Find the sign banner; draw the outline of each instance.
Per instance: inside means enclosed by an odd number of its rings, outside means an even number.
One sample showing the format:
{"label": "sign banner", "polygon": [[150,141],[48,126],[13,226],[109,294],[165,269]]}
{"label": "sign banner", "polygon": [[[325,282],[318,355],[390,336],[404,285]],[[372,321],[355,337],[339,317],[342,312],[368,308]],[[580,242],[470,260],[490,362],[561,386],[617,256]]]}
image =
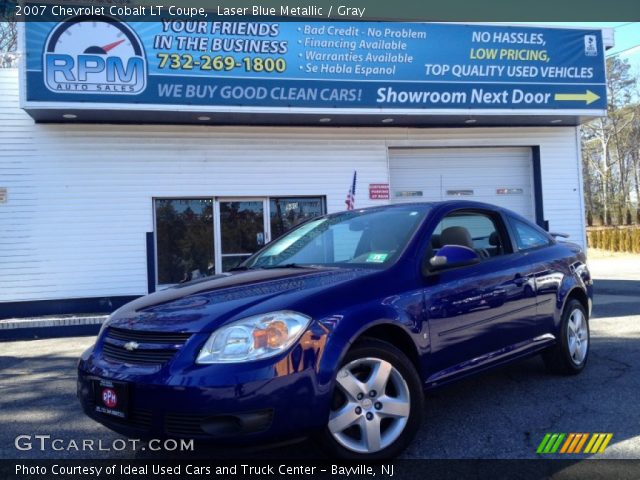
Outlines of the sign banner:
{"label": "sign banner", "polygon": [[27,102],[80,102],[137,105],[159,105],[225,107],[242,111],[245,107],[336,108],[376,113],[383,111],[431,112],[480,110],[488,113],[509,110],[531,113],[605,110],[606,96],[603,44],[600,31],[585,30],[454,24],[355,22],[210,22],[163,19],[157,22],[119,22],[103,16],[76,17],[64,22],[25,22]]}
{"label": "sign banner", "polygon": [[378,183],[376,184],[369,184],[369,198],[373,200],[388,200],[390,197],[389,183]]}

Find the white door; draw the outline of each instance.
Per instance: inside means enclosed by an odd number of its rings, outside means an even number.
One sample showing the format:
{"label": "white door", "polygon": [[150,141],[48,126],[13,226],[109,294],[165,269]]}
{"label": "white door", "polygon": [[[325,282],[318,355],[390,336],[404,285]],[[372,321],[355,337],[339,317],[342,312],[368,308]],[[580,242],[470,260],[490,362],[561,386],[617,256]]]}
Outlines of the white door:
{"label": "white door", "polygon": [[535,220],[535,209],[533,191],[533,170],[531,149],[524,147],[494,147],[490,148],[420,148],[394,149],[389,151],[390,165],[390,197],[392,203],[406,202],[451,200],[455,199],[479,201],[501,206],[512,210],[531,220]]}

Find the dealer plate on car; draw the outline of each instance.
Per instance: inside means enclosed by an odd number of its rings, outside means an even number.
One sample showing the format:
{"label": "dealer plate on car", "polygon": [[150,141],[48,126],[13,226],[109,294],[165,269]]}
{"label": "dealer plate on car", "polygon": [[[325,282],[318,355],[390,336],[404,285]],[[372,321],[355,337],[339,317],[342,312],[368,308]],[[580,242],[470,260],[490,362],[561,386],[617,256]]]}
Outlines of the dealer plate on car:
{"label": "dealer plate on car", "polygon": [[129,393],[128,384],[124,382],[117,382],[109,380],[100,379],[94,381],[95,409],[96,412],[124,419],[126,419],[128,414],[128,409]]}

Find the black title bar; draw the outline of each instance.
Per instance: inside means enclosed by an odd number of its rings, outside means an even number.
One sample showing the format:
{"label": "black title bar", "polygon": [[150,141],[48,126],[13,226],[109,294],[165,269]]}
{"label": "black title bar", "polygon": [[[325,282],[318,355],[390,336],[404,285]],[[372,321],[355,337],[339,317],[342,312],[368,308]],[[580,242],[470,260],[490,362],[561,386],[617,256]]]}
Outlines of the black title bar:
{"label": "black title bar", "polygon": [[111,479],[146,480],[158,478],[173,478],[177,480],[234,479],[240,480],[256,478],[298,480],[302,479],[325,480],[349,479],[354,480],[421,480],[428,478],[449,480],[471,478],[499,480],[516,478],[520,480],[556,478],[564,480],[597,478],[618,479],[640,479],[640,460],[596,460],[592,459],[556,460],[402,460],[370,463],[346,463],[326,461],[294,460],[249,461],[157,460],[66,460],[0,460],[0,480],[94,479],[103,480]]}
{"label": "black title bar", "polygon": [[[118,15],[126,16],[128,21],[158,21],[157,17],[151,14],[152,7],[162,6],[161,15],[198,21],[296,20],[391,21],[492,22],[521,22],[590,21],[595,22],[640,20],[640,11],[637,0],[537,0],[533,3],[511,0],[458,0],[436,1],[396,0],[312,0],[308,1],[284,0],[186,0],[167,3],[150,0],[43,0],[21,4],[30,5],[64,7],[61,17],[79,7],[92,7],[104,11],[107,15],[112,8],[141,8],[138,13]],[[19,0],[0,0],[0,20],[3,16],[22,21],[50,21],[61,18],[51,18],[51,8],[46,12],[26,15],[17,8]],[[231,15],[223,14],[234,11]]]}

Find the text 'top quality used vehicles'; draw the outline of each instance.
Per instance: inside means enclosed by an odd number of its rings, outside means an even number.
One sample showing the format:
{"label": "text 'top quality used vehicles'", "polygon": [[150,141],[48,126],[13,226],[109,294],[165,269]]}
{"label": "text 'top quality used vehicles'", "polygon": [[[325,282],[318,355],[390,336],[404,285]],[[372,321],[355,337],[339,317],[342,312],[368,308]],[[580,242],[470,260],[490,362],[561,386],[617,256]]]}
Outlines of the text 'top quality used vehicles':
{"label": "text 'top quality used vehicles'", "polygon": [[94,346],[84,352],[79,363],[78,394],[86,414],[117,432],[136,437],[184,437],[242,443],[279,441],[312,434],[333,456],[362,459],[385,458],[399,454],[409,443],[422,422],[424,392],[456,379],[541,352],[549,369],[564,374],[580,373],[588,359],[592,283],[582,250],[574,244],[556,241],[553,236],[513,212],[481,203],[453,201],[438,203],[402,204],[331,214],[308,221],[269,244],[231,272],[187,283],[137,299],[113,313],[102,329]]}

